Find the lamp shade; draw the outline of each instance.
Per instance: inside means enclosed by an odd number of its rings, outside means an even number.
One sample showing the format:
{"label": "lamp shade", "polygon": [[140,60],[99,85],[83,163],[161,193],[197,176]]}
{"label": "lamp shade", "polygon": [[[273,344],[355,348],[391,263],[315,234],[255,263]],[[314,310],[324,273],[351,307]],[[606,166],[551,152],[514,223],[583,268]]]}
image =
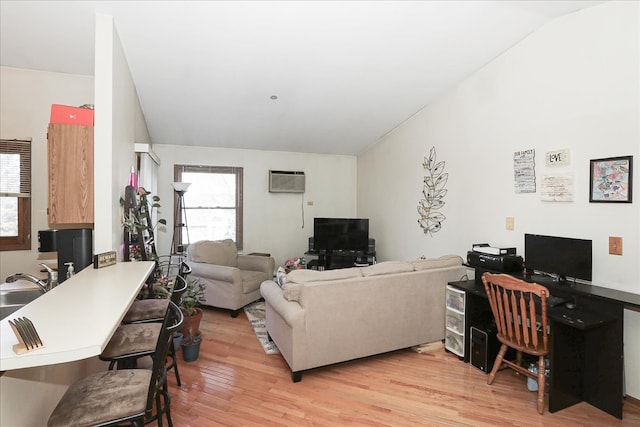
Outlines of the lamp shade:
{"label": "lamp shade", "polygon": [[171,184],[175,191],[180,192],[185,192],[191,184],[192,183],[176,182],[172,182]]}

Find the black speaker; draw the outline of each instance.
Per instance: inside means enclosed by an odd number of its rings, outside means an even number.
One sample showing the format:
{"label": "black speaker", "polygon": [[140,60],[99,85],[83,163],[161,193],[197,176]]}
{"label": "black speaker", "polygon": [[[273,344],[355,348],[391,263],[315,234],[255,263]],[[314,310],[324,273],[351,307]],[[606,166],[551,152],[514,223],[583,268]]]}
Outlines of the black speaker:
{"label": "black speaker", "polygon": [[470,329],[470,364],[486,373],[489,373],[493,367],[494,362],[500,348],[500,344],[496,337],[496,332],[495,327],[491,326],[480,327],[478,328],[472,326]]}
{"label": "black speaker", "polygon": [[375,239],[371,238],[369,238],[368,241],[368,253],[371,254],[375,253]]}
{"label": "black speaker", "polygon": [[308,242],[308,251],[310,252],[314,252],[315,248],[314,247],[314,237],[309,237]]}

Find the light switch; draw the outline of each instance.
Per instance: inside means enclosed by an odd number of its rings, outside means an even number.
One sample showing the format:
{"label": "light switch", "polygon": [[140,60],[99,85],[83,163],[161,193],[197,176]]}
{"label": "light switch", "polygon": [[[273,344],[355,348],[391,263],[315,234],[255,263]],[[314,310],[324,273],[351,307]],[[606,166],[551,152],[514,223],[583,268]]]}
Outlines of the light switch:
{"label": "light switch", "polygon": [[609,254],[616,255],[621,255],[623,254],[622,239],[621,237],[616,237],[610,236],[609,239]]}
{"label": "light switch", "polygon": [[506,229],[509,230],[514,230],[515,220],[515,218],[513,217],[506,217]]}

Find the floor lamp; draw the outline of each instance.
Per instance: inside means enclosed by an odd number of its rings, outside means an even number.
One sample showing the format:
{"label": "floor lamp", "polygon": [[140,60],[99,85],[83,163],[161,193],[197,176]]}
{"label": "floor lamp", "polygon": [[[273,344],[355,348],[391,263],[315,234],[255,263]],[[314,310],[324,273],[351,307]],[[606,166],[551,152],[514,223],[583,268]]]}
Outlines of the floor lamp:
{"label": "floor lamp", "polygon": [[191,183],[173,182],[171,184],[177,196],[177,201],[174,219],[174,231],[170,254],[173,256],[183,257],[185,252],[185,242],[183,242],[183,230],[186,231],[186,244],[190,244],[189,237],[189,232],[188,230],[186,212],[184,202],[184,195]]}

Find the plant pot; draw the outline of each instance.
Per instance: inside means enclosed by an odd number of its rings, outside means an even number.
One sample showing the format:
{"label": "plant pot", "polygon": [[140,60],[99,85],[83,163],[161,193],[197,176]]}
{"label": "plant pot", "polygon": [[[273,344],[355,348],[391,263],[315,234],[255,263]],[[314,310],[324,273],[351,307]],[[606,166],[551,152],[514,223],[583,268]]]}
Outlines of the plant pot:
{"label": "plant pot", "polygon": [[199,334],[190,338],[185,338],[182,343],[182,348],[183,360],[186,362],[192,362],[198,359],[201,342],[201,337]]}
{"label": "plant pot", "polygon": [[195,308],[196,314],[190,316],[184,315],[183,324],[179,332],[180,332],[186,337],[190,335],[195,333],[200,330],[200,324],[203,314],[202,309],[198,308]]}
{"label": "plant pot", "polygon": [[173,335],[173,341],[174,351],[178,351],[180,349],[183,339],[183,334],[180,332],[175,332]]}

